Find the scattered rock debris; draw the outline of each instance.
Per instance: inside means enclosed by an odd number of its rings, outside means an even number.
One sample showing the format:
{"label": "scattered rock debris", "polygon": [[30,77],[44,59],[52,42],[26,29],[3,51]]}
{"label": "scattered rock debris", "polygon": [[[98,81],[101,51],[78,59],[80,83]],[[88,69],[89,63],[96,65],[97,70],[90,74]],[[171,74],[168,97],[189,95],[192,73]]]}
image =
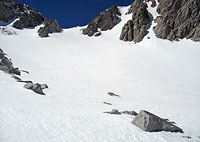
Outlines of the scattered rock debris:
{"label": "scattered rock debris", "polygon": [[121,114],[117,109],[114,109],[110,112],[103,112],[105,113],[118,115],[122,115]]}
{"label": "scattered rock debris", "polygon": [[181,136],[184,138],[191,139],[193,137],[189,136]]}
{"label": "scattered rock debris", "polygon": [[112,92],[110,92],[106,93],[110,96],[113,96],[120,97],[120,96]]}
{"label": "scattered rock debris", "polygon": [[107,105],[111,105],[113,104],[106,102],[102,102]]}

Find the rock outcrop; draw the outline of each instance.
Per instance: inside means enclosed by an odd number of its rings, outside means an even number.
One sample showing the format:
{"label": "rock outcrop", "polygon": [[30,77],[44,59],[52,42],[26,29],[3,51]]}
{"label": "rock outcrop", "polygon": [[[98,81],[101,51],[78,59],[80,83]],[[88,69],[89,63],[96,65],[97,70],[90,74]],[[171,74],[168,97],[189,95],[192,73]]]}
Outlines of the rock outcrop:
{"label": "rock outcrop", "polygon": [[139,113],[134,119],[132,123],[138,127],[145,131],[152,132],[164,131],[173,132],[178,132],[183,133],[183,130],[180,128],[176,126],[172,123],[153,114],[147,111],[142,110],[142,111],[139,112]]}
{"label": "rock outcrop", "polygon": [[27,89],[29,89],[35,92],[36,93],[43,95],[45,95],[45,92],[44,94],[43,89],[45,89],[49,87],[45,84],[39,84],[37,83],[35,84],[31,82],[27,83],[23,86]]}
{"label": "rock outcrop", "polygon": [[171,41],[185,38],[190,39],[194,41],[200,41],[200,1],[198,0],[160,0],[158,6],[157,11],[161,16],[156,17],[156,21],[157,25],[154,27],[154,31],[157,37],[159,38],[171,40]]}
{"label": "rock outcrop", "polygon": [[151,21],[151,18],[148,12],[147,8],[147,4],[142,0],[135,0],[131,6],[128,13],[132,13],[133,14],[132,19],[127,22],[122,29],[121,35],[120,36],[120,40],[127,41],[129,41],[140,42],[148,32],[147,30],[149,25]]}
{"label": "rock outcrop", "polygon": [[0,49],[0,70],[1,70],[5,72],[10,74],[21,75],[21,73],[18,68],[14,68],[13,65],[12,61],[6,57],[6,54],[2,51],[4,50]]}
{"label": "rock outcrop", "polygon": [[[120,14],[118,7],[117,9],[117,6],[112,6],[112,7],[106,10],[101,13],[90,23],[89,24],[86,29],[83,30],[83,34],[85,35],[92,36],[99,31],[97,30],[100,29],[101,31],[105,31],[110,30],[116,25],[121,21],[119,20],[121,20],[119,16],[121,16],[121,12]],[[100,36],[100,34],[95,35],[98,36]]]}
{"label": "rock outcrop", "polygon": [[16,19],[18,19],[13,23],[13,27],[17,28],[18,29],[28,28],[32,28],[41,24],[42,24],[45,19],[45,17],[40,13],[36,10],[27,5],[13,2],[12,0],[1,0],[0,3],[0,21],[7,23],[8,23]]}
{"label": "rock outcrop", "polygon": [[[47,19],[39,12],[35,9],[29,6],[24,4],[16,3],[14,1],[10,0],[0,0],[0,22],[6,23],[2,25],[4,25],[4,26],[13,22],[13,27],[19,29],[29,28],[33,28],[39,25],[44,24],[44,27],[41,27],[38,32],[40,37],[48,37],[49,35],[49,33],[62,32],[62,28],[59,25],[57,21],[49,18]],[[0,28],[2,29],[0,29],[3,34],[11,35],[14,34],[10,31]]]}
{"label": "rock outcrop", "polygon": [[48,37],[50,32],[50,34],[53,33],[58,33],[62,32],[62,29],[59,25],[57,21],[49,18],[45,20],[43,24],[45,25],[39,29],[38,32],[39,36],[42,37]]}

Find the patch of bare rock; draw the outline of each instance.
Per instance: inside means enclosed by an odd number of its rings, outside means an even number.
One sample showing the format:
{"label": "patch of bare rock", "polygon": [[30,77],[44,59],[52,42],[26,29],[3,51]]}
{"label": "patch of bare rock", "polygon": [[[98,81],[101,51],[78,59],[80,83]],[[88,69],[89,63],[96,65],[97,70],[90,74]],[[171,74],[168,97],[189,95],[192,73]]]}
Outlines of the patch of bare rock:
{"label": "patch of bare rock", "polygon": [[131,6],[128,13],[132,13],[132,20],[129,20],[123,27],[120,36],[120,40],[126,41],[130,41],[138,42],[142,41],[145,36],[148,32],[147,30],[149,25],[151,21],[151,18],[148,12],[147,8],[147,4],[142,0],[135,0]]}
{"label": "patch of bare rock", "polygon": [[160,0],[157,8],[157,12],[161,15],[156,18],[156,23],[158,24],[154,27],[154,31],[157,37],[159,38],[171,40],[171,41],[185,38],[190,39],[194,41],[200,41],[200,1],[198,0]]}
{"label": "patch of bare rock", "polygon": [[[100,31],[105,31],[110,30],[121,21],[120,17],[118,16],[121,16],[121,12],[120,14],[119,10],[117,6],[113,6],[108,9],[104,11],[98,15],[97,16],[91,23],[89,23],[86,29],[83,29],[83,34],[86,35],[91,36],[95,35],[96,36],[100,36],[101,34],[101,32]],[[98,29],[99,29],[101,30],[99,31]]]}

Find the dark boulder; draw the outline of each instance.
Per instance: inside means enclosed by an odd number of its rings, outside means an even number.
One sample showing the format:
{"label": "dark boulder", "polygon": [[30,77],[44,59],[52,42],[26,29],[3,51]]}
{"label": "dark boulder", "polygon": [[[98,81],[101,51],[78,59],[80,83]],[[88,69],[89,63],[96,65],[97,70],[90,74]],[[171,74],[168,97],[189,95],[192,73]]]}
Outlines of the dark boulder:
{"label": "dark boulder", "polygon": [[117,6],[112,6],[112,7],[104,11],[97,16],[92,22],[88,24],[87,28],[83,30],[83,34],[85,35],[92,36],[97,32],[98,32],[98,29],[102,30],[100,31],[105,31],[110,30],[116,25],[120,22],[121,19],[118,17],[121,16],[121,12],[120,14],[118,7],[117,9]]}
{"label": "dark boulder", "polygon": [[111,96],[120,97],[119,95],[112,92],[108,92],[107,95]]}
{"label": "dark boulder", "polygon": [[57,21],[49,18],[50,19],[46,19],[43,24],[45,25],[39,29],[38,32],[40,37],[48,37],[49,35],[49,33],[58,33],[62,32],[62,29],[59,25]]}
{"label": "dark boulder", "polygon": [[120,36],[120,40],[126,41],[130,41],[139,42],[143,40],[144,36],[148,33],[147,28],[148,30],[148,26],[151,22],[151,18],[147,10],[147,4],[142,0],[135,0],[131,6],[131,7],[128,12],[133,14],[132,19],[127,22],[122,29],[121,35]]}
{"label": "dark boulder", "polygon": [[183,130],[180,128],[176,126],[170,122],[168,122],[168,121],[157,116],[147,111],[143,110],[141,111],[140,111],[138,115],[133,119],[132,123],[136,126],[140,128],[145,131],[152,132],[164,131],[173,132],[178,132],[183,133]]}
{"label": "dark boulder", "polygon": [[171,41],[184,38],[191,39],[194,41],[200,41],[200,1],[198,0],[160,0],[157,10],[157,12],[161,15],[156,18],[156,22],[157,24],[154,29],[155,35],[159,38],[171,40]]}

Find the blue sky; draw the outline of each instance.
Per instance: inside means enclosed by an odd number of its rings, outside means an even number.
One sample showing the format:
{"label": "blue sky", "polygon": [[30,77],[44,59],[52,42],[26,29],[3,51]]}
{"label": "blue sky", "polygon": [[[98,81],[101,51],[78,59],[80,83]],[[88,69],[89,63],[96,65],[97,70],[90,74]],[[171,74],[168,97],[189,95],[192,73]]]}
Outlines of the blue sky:
{"label": "blue sky", "polygon": [[132,0],[56,0],[58,1],[52,0],[13,0],[18,3],[23,3],[27,4],[41,12],[44,16],[48,18],[52,18],[58,20],[59,23],[61,27],[66,28],[72,27],[80,25],[85,25],[89,23],[97,14],[113,5],[119,5],[124,6],[129,5],[134,1]]}

